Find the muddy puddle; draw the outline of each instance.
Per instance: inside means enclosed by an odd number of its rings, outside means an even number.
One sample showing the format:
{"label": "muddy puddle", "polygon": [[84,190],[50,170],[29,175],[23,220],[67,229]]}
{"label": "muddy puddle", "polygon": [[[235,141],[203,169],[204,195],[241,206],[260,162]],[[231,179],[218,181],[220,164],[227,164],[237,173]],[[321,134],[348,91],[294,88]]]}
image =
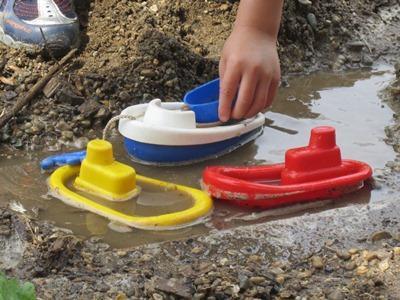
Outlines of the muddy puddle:
{"label": "muddy puddle", "polygon": [[[315,126],[326,125],[334,126],[337,131],[337,141],[341,148],[343,157],[361,160],[371,164],[374,169],[383,168],[387,162],[393,160],[395,156],[393,149],[384,142],[385,137],[384,128],[392,121],[393,111],[379,99],[381,92],[394,77],[391,67],[381,66],[372,70],[361,70],[342,73],[318,73],[306,76],[288,78],[289,85],[281,89],[278,99],[270,112],[266,113],[267,120],[264,134],[254,142],[226,156],[206,163],[176,168],[153,168],[134,164],[138,173],[163,180],[198,187],[202,171],[205,165],[214,164],[249,165],[282,162],[286,149],[307,144],[310,130]],[[102,217],[70,207],[48,195],[46,183],[47,174],[41,173],[38,167],[39,158],[45,154],[36,154],[12,159],[0,155],[0,201],[6,202],[21,203],[25,209],[34,209],[40,219],[55,222],[58,226],[70,229],[76,234],[85,237],[98,236],[114,247],[125,247],[182,238],[207,232],[251,224],[308,213],[316,213],[338,207],[362,205],[373,205],[381,202],[390,191],[384,187],[378,190],[367,188],[337,200],[332,200],[267,211],[256,211],[232,206],[215,201],[214,213],[205,223],[188,228],[171,231],[145,231],[133,228],[130,232],[117,232],[125,228],[117,228]],[[187,205],[187,199],[169,194],[164,195],[158,191],[150,190],[128,208],[141,215],[148,215],[168,212],[175,209],[184,209]],[[117,159],[125,162],[129,161],[121,146],[121,139],[117,137],[114,141]]]}

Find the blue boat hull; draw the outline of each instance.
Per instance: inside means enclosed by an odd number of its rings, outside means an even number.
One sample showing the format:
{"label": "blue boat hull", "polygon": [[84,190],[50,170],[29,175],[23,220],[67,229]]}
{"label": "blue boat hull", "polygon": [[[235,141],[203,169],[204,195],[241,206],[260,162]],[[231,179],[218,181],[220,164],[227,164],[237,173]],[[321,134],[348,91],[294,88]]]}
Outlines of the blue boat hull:
{"label": "blue boat hull", "polygon": [[230,152],[257,138],[263,131],[263,127],[260,127],[243,135],[222,141],[213,143],[197,145],[177,146],[160,145],[144,143],[126,138],[124,139],[125,147],[128,153],[133,160],[143,164],[158,165],[162,166],[181,165],[189,164],[221,156]]}

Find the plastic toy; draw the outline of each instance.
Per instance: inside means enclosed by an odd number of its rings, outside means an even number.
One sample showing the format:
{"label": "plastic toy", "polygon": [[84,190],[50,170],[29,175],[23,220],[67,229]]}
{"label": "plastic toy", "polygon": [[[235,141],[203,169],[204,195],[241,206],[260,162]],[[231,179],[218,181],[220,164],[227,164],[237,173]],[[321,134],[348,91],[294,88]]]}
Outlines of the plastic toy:
{"label": "plastic toy", "polygon": [[[212,210],[212,200],[207,194],[199,190],[188,187],[161,181],[137,175],[132,167],[125,165],[114,160],[111,144],[104,140],[92,140],[87,147],[87,154],[81,165],[65,165],[55,170],[50,177],[49,182],[50,189],[54,195],[69,205],[83,209],[129,226],[146,229],[161,230],[174,229],[194,224],[207,215]],[[182,211],[155,216],[143,216],[129,215],[109,207],[76,192],[68,187],[72,181],[75,188],[82,191],[110,201],[124,201],[133,197],[140,192],[140,185],[151,185],[156,186],[162,189],[179,191],[188,195],[193,199],[193,203],[192,207]]]}
{"label": "plastic toy", "polygon": [[77,151],[79,152],[74,152],[66,153],[55,155],[48,157],[43,160],[42,161],[40,165],[43,170],[48,170],[53,169],[56,167],[66,165],[78,165],[82,162],[86,155],[86,151]]}
{"label": "plastic toy", "polygon": [[218,111],[219,99],[219,86],[220,82],[219,78],[214,80],[206,83],[190,91],[185,95],[183,100],[186,105],[195,113],[196,123],[214,123],[219,121]]}
{"label": "plastic toy", "polygon": [[209,127],[197,126],[195,118],[195,112],[187,110],[185,104],[180,102],[163,103],[158,98],[149,103],[136,105],[127,108],[121,113],[121,117],[129,116],[137,119],[120,119],[118,129],[125,139],[125,146],[132,159],[143,164],[166,165],[177,165],[188,164],[220,156],[230,152],[253,140],[262,133],[265,120],[264,114],[260,113],[256,116],[236,123]]}
{"label": "plastic toy", "polygon": [[335,141],[335,129],[331,127],[316,127],[311,132],[309,146],[287,150],[285,157],[285,163],[272,165],[241,167],[215,166],[206,168],[203,174],[203,187],[212,196],[219,199],[233,202],[238,205],[256,207],[267,209],[302,202],[306,202],[330,198],[335,198],[362,188],[364,183],[372,174],[372,170],[370,166],[362,162],[353,160],[342,160],[340,150]]}

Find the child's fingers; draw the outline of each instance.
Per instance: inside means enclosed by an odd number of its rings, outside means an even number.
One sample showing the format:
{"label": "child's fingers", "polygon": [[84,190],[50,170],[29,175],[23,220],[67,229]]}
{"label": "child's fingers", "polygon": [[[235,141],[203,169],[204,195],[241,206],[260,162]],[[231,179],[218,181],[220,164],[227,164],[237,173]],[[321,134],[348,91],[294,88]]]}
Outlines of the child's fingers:
{"label": "child's fingers", "polygon": [[220,101],[219,106],[219,117],[222,122],[226,122],[230,119],[232,107],[232,103],[237,92],[239,86],[241,73],[234,68],[230,68],[229,64],[225,69],[223,76],[220,82],[220,93],[219,97]]}
{"label": "child's fingers", "polygon": [[246,75],[241,79],[239,90],[238,97],[232,112],[232,118],[239,119],[243,118],[249,109],[253,102],[256,87],[257,83],[256,76]]}
{"label": "child's fingers", "polygon": [[258,113],[263,110],[266,105],[268,98],[267,99],[268,93],[268,89],[270,84],[270,80],[266,79],[262,79],[258,84],[256,90],[254,98],[254,101],[251,106],[249,110],[244,117],[249,118],[254,116]]}
{"label": "child's fingers", "polygon": [[264,108],[270,107],[275,98],[279,87],[279,80],[275,79],[272,79],[269,87],[266,104]]}
{"label": "child's fingers", "polygon": [[221,57],[219,64],[219,76],[221,81],[222,81],[225,73],[226,67],[226,61],[224,57]]}

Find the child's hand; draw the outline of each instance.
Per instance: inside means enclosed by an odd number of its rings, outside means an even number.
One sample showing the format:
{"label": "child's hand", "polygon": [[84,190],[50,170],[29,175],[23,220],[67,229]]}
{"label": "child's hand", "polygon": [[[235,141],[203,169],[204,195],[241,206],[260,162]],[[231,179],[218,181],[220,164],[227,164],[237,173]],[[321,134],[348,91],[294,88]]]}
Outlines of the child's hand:
{"label": "child's hand", "polygon": [[[276,45],[282,10],[283,0],[241,0],[239,6],[234,28],[223,49],[220,64],[220,93],[219,116],[221,121],[225,122],[231,118],[238,119],[252,117],[270,105],[275,97],[280,82],[280,65]],[[237,96],[236,103],[232,109],[232,103]]]}
{"label": "child's hand", "polygon": [[[238,119],[251,117],[270,106],[276,94],[280,80],[280,67],[275,38],[256,28],[245,26],[236,26],[224,46],[221,57],[219,70],[221,79],[220,88],[220,93],[219,116],[221,121],[225,122],[231,118]],[[232,110],[232,103],[237,94],[237,100]]]}

